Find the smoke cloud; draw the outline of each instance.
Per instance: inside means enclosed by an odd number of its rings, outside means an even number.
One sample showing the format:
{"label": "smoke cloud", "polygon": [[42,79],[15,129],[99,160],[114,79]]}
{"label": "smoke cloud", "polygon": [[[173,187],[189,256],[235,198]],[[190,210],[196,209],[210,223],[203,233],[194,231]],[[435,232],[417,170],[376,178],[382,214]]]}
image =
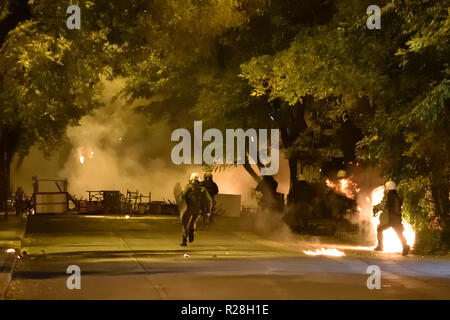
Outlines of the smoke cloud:
{"label": "smoke cloud", "polygon": [[359,223],[360,236],[359,243],[365,245],[372,245],[376,243],[376,236],[375,229],[373,225],[374,222],[372,208],[372,191],[376,188],[384,184],[384,179],[376,168],[369,168],[353,167],[349,172],[352,177],[352,181],[356,183],[360,189],[357,198],[357,202],[359,213],[357,221],[349,221],[354,224]]}
{"label": "smoke cloud", "polygon": [[[191,172],[203,173],[200,165],[176,165],[172,163],[170,155],[175,143],[170,141],[172,129],[166,120],[153,121],[148,115],[136,112],[133,107],[143,102],[139,101],[132,105],[127,105],[124,100],[119,99],[112,102],[112,98],[122,89],[123,81],[105,82],[104,99],[105,105],[82,119],[79,126],[67,128],[68,141],[49,158],[45,158],[37,147],[33,148],[13,176],[13,187],[23,186],[26,192],[32,194],[31,177],[35,175],[41,178],[56,179],[69,179],[69,192],[77,196],[87,198],[87,190],[120,190],[123,194],[128,190],[147,194],[151,192],[153,200],[173,200],[173,189],[176,183],[185,184]],[[221,193],[234,194],[242,194],[242,204],[255,204],[255,200],[250,191],[257,184],[241,165],[215,173],[214,177]],[[278,192],[288,193],[289,180],[287,162],[281,155],[280,170],[276,178],[279,182]]]}

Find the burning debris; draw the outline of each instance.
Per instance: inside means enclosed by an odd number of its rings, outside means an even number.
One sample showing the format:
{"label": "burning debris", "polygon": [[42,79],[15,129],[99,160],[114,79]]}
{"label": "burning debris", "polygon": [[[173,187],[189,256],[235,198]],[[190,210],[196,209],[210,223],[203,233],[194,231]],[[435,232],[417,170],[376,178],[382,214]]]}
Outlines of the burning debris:
{"label": "burning debris", "polygon": [[[349,199],[357,200],[358,206],[357,205],[358,219],[354,223],[359,223],[360,228],[360,232],[368,232],[363,234],[363,237],[368,237],[371,241],[375,241],[377,232],[377,228],[380,223],[379,215],[375,216],[373,215],[372,208],[378,204],[383,200],[385,190],[383,185],[372,190],[369,195],[362,193],[359,185],[354,181],[352,177],[339,176],[338,172],[338,180],[336,183],[328,179],[326,180],[326,184],[331,190]],[[391,228],[383,231],[383,247],[385,252],[402,252],[403,248],[394,230]],[[403,221],[404,232],[403,233],[409,246],[413,246],[415,241],[415,233],[412,228],[407,222]]]}
{"label": "burning debris", "polygon": [[317,249],[314,251],[307,250],[303,250],[304,253],[308,255],[316,256],[321,255],[327,256],[340,257],[345,256],[345,253],[337,249],[333,248],[334,249],[330,249],[320,248],[322,249]]}
{"label": "burning debris", "polygon": [[340,178],[337,183],[334,183],[328,179],[326,181],[327,186],[331,189],[332,189],[338,193],[343,195],[350,199],[356,199],[357,196],[360,190],[355,182],[354,182],[349,178]]}

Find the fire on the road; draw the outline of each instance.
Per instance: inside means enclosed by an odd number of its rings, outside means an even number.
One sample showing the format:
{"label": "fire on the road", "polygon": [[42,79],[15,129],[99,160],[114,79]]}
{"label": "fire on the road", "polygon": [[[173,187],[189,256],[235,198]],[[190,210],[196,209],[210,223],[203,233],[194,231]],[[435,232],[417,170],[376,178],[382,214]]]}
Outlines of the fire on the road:
{"label": "fire on the road", "polygon": [[303,250],[304,253],[308,255],[312,255],[314,256],[321,255],[338,257],[345,256],[345,253],[339,250],[335,249],[330,249],[320,248],[322,249],[317,249],[314,251],[307,250]]}
{"label": "fire on the road", "polygon": [[[379,222],[379,215],[373,218],[372,207],[378,204],[383,200],[384,194],[384,186],[381,186],[374,189],[369,197],[364,198],[367,203],[363,206],[358,208],[359,214],[369,217],[375,235],[376,235]],[[344,195],[348,198],[353,199],[360,197],[360,189],[355,182],[352,181],[351,178],[344,178],[335,183],[327,179],[326,183],[329,188],[333,189],[337,192]],[[402,252],[403,249],[401,243],[393,229],[389,228],[383,232],[383,247],[385,252],[393,253],[396,252]],[[407,222],[403,221],[404,232],[403,233],[409,246],[413,247],[415,240],[415,233],[412,228]],[[306,254],[312,254],[316,255],[324,253],[310,251]]]}

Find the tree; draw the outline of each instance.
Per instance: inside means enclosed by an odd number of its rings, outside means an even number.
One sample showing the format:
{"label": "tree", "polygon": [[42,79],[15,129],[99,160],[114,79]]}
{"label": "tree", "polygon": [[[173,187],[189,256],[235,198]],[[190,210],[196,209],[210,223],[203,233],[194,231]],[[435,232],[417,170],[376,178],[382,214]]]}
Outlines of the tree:
{"label": "tree", "polygon": [[[256,55],[267,54],[273,54],[287,46],[302,24],[322,21],[330,15],[330,9],[326,1],[277,1],[261,7],[260,13],[250,17],[249,22],[238,28],[232,28],[217,38],[211,47],[209,58],[194,64],[194,68],[188,70],[190,76],[183,76],[182,79],[192,79],[183,83],[184,86],[176,91],[178,97],[189,82],[189,96],[181,101],[188,101],[194,107],[183,110],[190,110],[191,116],[203,119],[207,126],[224,129],[229,128],[279,128],[278,113],[279,105],[271,103],[266,98],[253,95],[251,86],[240,76],[241,70],[240,66]],[[247,164],[243,166],[255,180],[259,181],[259,174],[253,170],[251,166]],[[156,104],[152,103],[148,109],[153,111]],[[160,105],[168,105],[164,103]]]}
{"label": "tree", "polygon": [[343,12],[354,10],[347,4],[338,4],[336,13],[330,9],[321,11],[322,19],[301,26],[288,46],[277,52],[255,57],[242,65],[242,78],[246,79],[253,88],[252,96],[265,97],[276,106],[274,111],[282,134],[282,142],[289,158],[290,174],[290,199],[297,202],[299,194],[296,189],[304,184],[296,181],[303,167],[312,165],[318,169],[332,163],[343,165],[354,160],[354,147],[360,133],[353,123],[353,115],[345,104],[343,88],[352,81],[361,83],[361,75],[355,72],[347,62],[338,60],[334,57],[344,51],[347,41],[339,30],[338,26],[349,19]]}
{"label": "tree", "polygon": [[[3,205],[9,191],[9,168],[13,154],[24,156],[33,144],[38,143],[47,153],[54,149],[64,135],[65,128],[69,125],[76,125],[78,120],[100,104],[101,80],[125,77],[128,85],[122,94],[131,99],[148,98],[176,106],[187,115],[189,110],[185,104],[195,100],[194,90],[183,82],[183,76],[194,79],[190,74],[200,60],[210,58],[211,49],[218,37],[228,30],[245,24],[250,17],[258,12],[264,0],[226,1],[194,1],[138,0],[127,3],[123,2],[80,0],[78,4],[82,10],[81,30],[68,30],[65,23],[68,16],[66,10],[72,1],[33,0],[16,2],[8,0],[0,7],[0,21],[2,25],[0,57],[0,102],[2,106],[0,117],[2,156],[0,162],[2,170],[0,199]],[[174,120],[181,117],[160,107],[156,102],[153,114],[158,116],[158,111]]]}
{"label": "tree", "polygon": [[[406,199],[406,206],[412,221],[416,222],[417,228],[422,233],[428,230],[436,230],[439,234],[442,252],[450,250],[449,161],[450,132],[449,125],[449,55],[450,57],[449,38],[450,19],[448,9],[450,1],[422,1],[413,3],[396,1],[387,11],[396,19],[396,23],[401,25],[399,34],[394,38],[396,47],[391,60],[398,63],[392,74],[389,85],[378,100],[379,106],[365,139],[361,143],[361,156],[381,164],[386,174],[400,182],[400,188]],[[437,250],[435,247],[428,250]]]}
{"label": "tree", "polygon": [[[442,230],[441,243],[448,243],[449,239],[449,192],[448,149],[449,141],[448,110],[449,2],[427,0],[411,2],[394,0],[383,4],[381,30],[367,30],[365,10],[370,3],[365,1],[336,1],[337,12],[329,24],[301,29],[289,48],[275,54],[256,57],[242,67],[244,77],[252,85],[254,94],[260,96],[264,95],[273,100],[281,99],[292,106],[310,95],[318,100],[335,98],[337,103],[329,104],[323,115],[335,124],[341,114],[350,113],[364,133],[364,137],[358,144],[358,154],[359,158],[382,169],[385,176],[400,182],[400,189],[406,200],[406,211],[411,219],[428,226],[432,222]],[[417,210],[419,203],[422,210]]]}
{"label": "tree", "polygon": [[[65,25],[66,12],[61,10],[59,17],[55,12],[43,10],[32,1],[22,1],[18,2],[8,1],[1,9],[0,23],[9,28],[2,36],[0,55],[0,127],[1,153],[0,166],[2,170],[0,176],[0,200],[3,206],[9,194],[9,169],[11,160],[14,154],[24,156],[32,145],[38,143],[46,153],[56,148],[68,125],[75,125],[79,119],[100,104],[101,87],[100,81],[105,65],[103,61],[111,51],[103,42],[101,32],[93,32],[89,29],[78,31],[68,30]],[[56,14],[50,19],[42,13]],[[50,3],[40,2],[41,7]],[[55,24],[55,20],[59,21],[59,26]],[[51,8],[50,4],[46,9]]]}
{"label": "tree", "polygon": [[[151,100],[147,105],[143,105],[137,109],[153,118],[167,117],[173,127],[191,127],[194,120],[202,119],[205,127],[212,127],[221,129],[230,128],[273,128],[273,122],[270,118],[270,108],[266,101],[250,96],[251,88],[246,82],[239,78],[240,64],[250,58],[253,52],[272,50],[271,39],[275,29],[270,22],[270,16],[266,16],[266,1],[241,1],[228,8],[220,8],[226,4],[210,4],[212,12],[221,11],[220,20],[213,16],[206,18],[199,16],[194,18],[195,24],[189,28],[211,30],[196,36],[196,41],[192,41],[192,30],[170,29],[164,32],[170,36],[164,40],[171,49],[158,56],[158,63],[145,61],[136,63],[131,61],[123,75],[129,79],[124,94],[132,99],[144,97]],[[258,175],[250,165],[243,165],[249,174],[257,180]],[[208,27],[210,23],[219,24],[213,28]]]}

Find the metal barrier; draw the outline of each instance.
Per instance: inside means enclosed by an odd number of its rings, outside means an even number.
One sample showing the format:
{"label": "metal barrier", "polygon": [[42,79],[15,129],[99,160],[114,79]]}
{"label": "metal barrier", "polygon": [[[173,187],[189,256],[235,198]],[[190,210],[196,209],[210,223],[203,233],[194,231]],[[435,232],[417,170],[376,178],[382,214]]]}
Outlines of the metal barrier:
{"label": "metal barrier", "polygon": [[41,179],[36,178],[38,177],[33,177],[34,187],[33,197],[34,209],[35,214],[62,214],[67,213],[69,205],[69,196],[67,192],[67,180]]}

